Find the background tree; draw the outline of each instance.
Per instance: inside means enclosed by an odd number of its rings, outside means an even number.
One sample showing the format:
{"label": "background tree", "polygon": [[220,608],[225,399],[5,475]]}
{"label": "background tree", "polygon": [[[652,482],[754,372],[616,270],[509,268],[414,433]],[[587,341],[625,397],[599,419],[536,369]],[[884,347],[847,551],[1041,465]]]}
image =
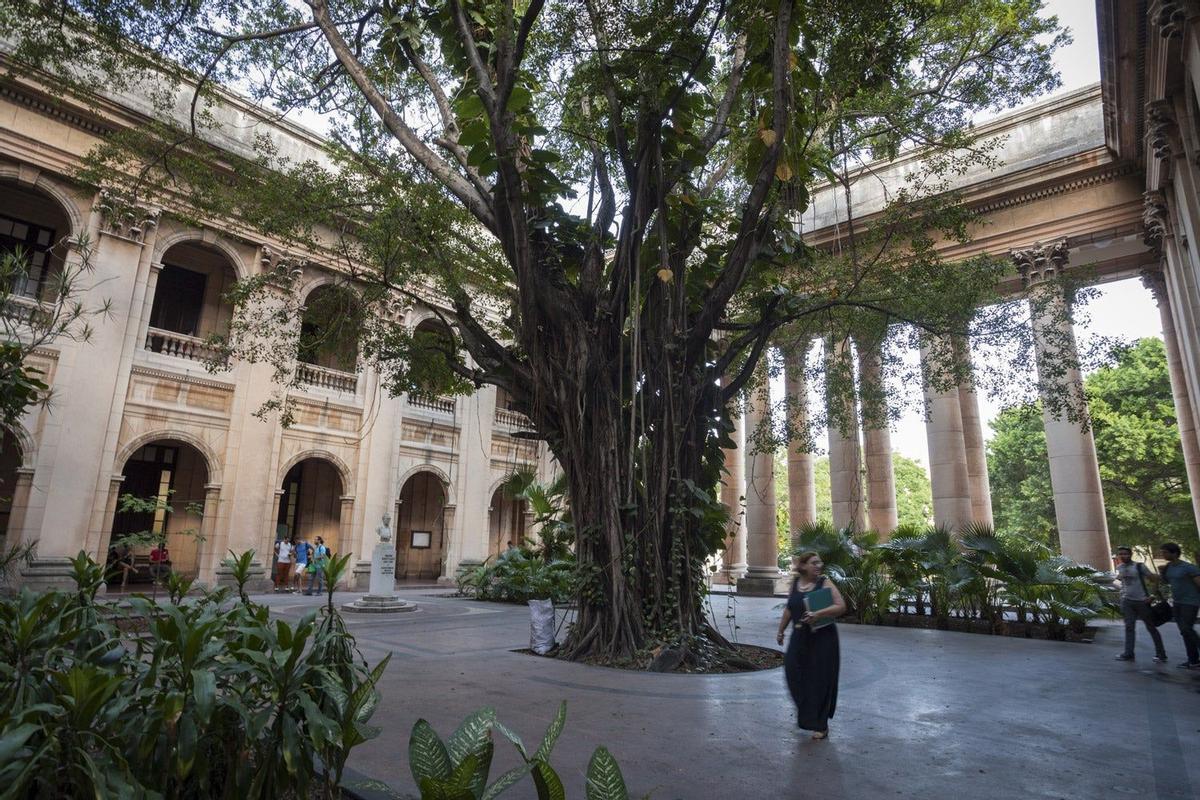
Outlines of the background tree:
{"label": "background tree", "polygon": [[[583,580],[579,615],[564,650],[568,656],[623,659],[663,640],[681,643],[690,658],[702,658],[696,639],[724,640],[704,622],[702,564],[724,538],[724,515],[716,494],[730,401],[750,387],[772,335],[787,325],[830,333],[860,312],[942,333],[962,330],[997,278],[995,263],[942,264],[932,244],[937,236],[962,237],[969,217],[936,185],[900,192],[870,244],[903,256],[860,260],[853,239],[848,257],[819,258],[804,247],[792,222],[813,190],[854,163],[897,154],[904,145],[975,154],[967,123],[980,108],[1002,108],[1058,85],[1049,56],[1065,38],[1037,0],[892,0],[863,4],[832,0],[652,0],[372,2],[201,0],[183,6],[158,0],[34,4],[3,0],[0,21],[16,41],[16,59],[52,71],[61,86],[89,86],[92,77],[150,65],[201,90],[186,117],[110,140],[88,174],[135,196],[157,183],[187,193],[200,213],[235,218],[320,246],[363,293],[366,356],[380,365],[390,391],[432,391],[430,377],[456,378],[455,391],[486,383],[503,386],[566,471]],[[333,113],[334,154],[344,170],[332,178],[265,152],[245,162],[204,151],[205,88],[221,81],[281,108]],[[432,352],[398,326],[371,322],[373,306],[430,284],[452,300],[455,347]],[[232,346],[248,358],[253,350],[235,327]],[[254,306],[251,287],[239,290],[239,311]],[[443,368],[413,377],[431,359]]]}
{"label": "background tree", "polygon": [[[1159,338],[1144,338],[1117,353],[1112,364],[1088,375],[1085,382],[1105,499],[1106,515],[1112,542],[1148,547],[1165,540],[1195,542],[1197,535],[1178,432],[1164,346]],[[1003,410],[992,424],[994,434],[987,447],[997,531],[1026,534],[1057,547],[1056,523],[1040,405],[1027,404]]]}

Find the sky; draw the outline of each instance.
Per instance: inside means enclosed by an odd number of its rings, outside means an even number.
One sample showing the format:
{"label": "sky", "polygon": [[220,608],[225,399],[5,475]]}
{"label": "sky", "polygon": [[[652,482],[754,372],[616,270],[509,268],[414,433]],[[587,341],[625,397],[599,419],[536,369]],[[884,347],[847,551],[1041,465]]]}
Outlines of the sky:
{"label": "sky", "polygon": [[[1076,326],[1075,334],[1082,352],[1096,336],[1131,340],[1146,337],[1161,337],[1160,317],[1153,298],[1136,278],[1100,286],[1096,297],[1086,305],[1084,322]],[[1061,91],[1070,91],[1099,81],[1099,61],[1094,4],[1083,0],[1048,0],[1047,11],[1058,16],[1060,23],[1071,31],[1074,42],[1056,53],[1055,62],[1062,79]],[[928,466],[928,453],[923,412],[917,403],[909,402],[904,408],[901,418],[893,424],[891,434],[893,449]],[[1003,408],[998,401],[981,395],[980,408],[985,438],[992,438],[990,423]],[[777,399],[782,397],[782,382],[778,381],[772,384],[772,395]],[[826,438],[822,432],[817,439],[818,445],[824,445]],[[809,402],[818,402],[819,398],[812,395]]]}

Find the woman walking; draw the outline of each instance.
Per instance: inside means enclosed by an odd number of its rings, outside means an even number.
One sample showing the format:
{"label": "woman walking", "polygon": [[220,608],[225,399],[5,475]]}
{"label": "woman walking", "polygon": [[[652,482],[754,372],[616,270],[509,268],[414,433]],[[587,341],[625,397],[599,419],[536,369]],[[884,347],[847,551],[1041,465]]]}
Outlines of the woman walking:
{"label": "woman walking", "polygon": [[836,709],[840,660],[838,634],[832,620],[844,613],[846,606],[838,589],[822,575],[823,563],[816,552],[805,552],[796,559],[798,574],[792,584],[777,636],[777,642],[782,645],[785,632],[790,624],[792,631],[784,662],[786,680],[797,710],[797,720],[799,728],[811,731],[813,740],[824,740],[829,736],[828,720],[833,717]]}

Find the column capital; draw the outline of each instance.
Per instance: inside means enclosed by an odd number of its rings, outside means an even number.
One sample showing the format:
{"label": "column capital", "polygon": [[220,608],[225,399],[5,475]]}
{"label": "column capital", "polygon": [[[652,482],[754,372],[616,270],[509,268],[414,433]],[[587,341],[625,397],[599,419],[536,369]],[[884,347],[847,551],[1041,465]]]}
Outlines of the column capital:
{"label": "column capital", "polygon": [[1140,272],[1140,277],[1143,284],[1152,294],[1157,304],[1161,307],[1167,300],[1167,288],[1164,273],[1159,266],[1143,268]]}
{"label": "column capital", "polygon": [[1151,0],[1147,13],[1148,18],[1153,26],[1157,26],[1160,37],[1164,39],[1181,38],[1185,31],[1188,20],[1200,14],[1200,4],[1195,0]]}
{"label": "column capital", "polygon": [[1145,109],[1145,122],[1146,130],[1145,139],[1154,157],[1158,159],[1170,159],[1174,153],[1181,152],[1178,143],[1178,126],[1173,105],[1169,99],[1163,98],[1147,103]]}
{"label": "column capital", "polygon": [[160,209],[143,203],[121,191],[110,188],[101,188],[95,209],[100,213],[102,221],[101,232],[124,239],[139,245],[143,244],[146,234],[157,225]]}
{"label": "column capital", "polygon": [[1054,242],[1046,243],[1039,242],[1027,248],[1011,250],[1009,254],[1022,279],[1023,286],[1027,288],[1058,278],[1069,262],[1069,252],[1066,238]]}
{"label": "column capital", "polygon": [[1146,191],[1143,196],[1144,200],[1143,219],[1145,243],[1152,247],[1161,248],[1163,241],[1170,233],[1170,227],[1166,194],[1160,190]]}

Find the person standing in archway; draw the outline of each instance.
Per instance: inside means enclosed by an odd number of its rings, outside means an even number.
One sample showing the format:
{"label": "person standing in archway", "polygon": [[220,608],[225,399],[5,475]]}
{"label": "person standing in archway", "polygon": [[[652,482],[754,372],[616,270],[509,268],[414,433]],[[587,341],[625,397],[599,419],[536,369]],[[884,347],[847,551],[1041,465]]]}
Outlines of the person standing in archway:
{"label": "person standing in archway", "polygon": [[307,542],[302,539],[297,541],[293,536],[292,542],[294,555],[293,580],[292,591],[298,591],[303,588],[302,584],[305,576],[308,570],[308,565],[311,559],[312,548]]}
{"label": "person standing in archway", "polygon": [[317,536],[315,540],[316,544],[308,568],[310,576],[308,586],[304,594],[309,595],[314,594],[314,584],[316,593],[321,593],[324,589],[324,569],[329,555],[329,551],[324,542],[323,537]]}
{"label": "person standing in archway", "polygon": [[786,681],[797,710],[797,724],[802,729],[812,731],[812,740],[825,740],[829,734],[828,721],[836,711],[840,665],[839,636],[833,620],[845,612],[846,606],[839,590],[823,574],[823,562],[818,554],[810,551],[800,554],[796,560],[797,575],[792,582],[787,603],[777,634],[777,643],[783,644],[785,632],[790,625],[792,631],[784,661]]}
{"label": "person standing in archway", "polygon": [[275,588],[276,592],[289,590],[290,585],[293,551],[291,542],[286,539],[279,539],[276,545],[276,565]]}

